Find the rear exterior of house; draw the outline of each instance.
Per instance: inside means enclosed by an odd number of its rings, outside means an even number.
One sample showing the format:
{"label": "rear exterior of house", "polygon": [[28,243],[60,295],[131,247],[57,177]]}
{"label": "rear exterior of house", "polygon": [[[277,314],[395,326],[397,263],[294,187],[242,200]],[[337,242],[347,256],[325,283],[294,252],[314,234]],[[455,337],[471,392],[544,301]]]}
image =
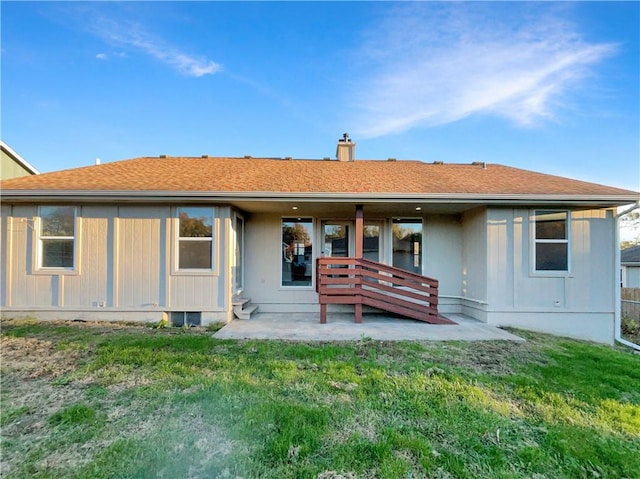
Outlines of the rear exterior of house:
{"label": "rear exterior of house", "polygon": [[[416,162],[354,160],[352,145],[338,145],[337,161],[235,158],[143,158],[41,175],[39,181],[13,180],[2,183],[1,282],[0,297],[3,315],[62,319],[158,321],[167,313],[174,323],[204,324],[234,319],[234,300],[245,296],[263,312],[320,312],[317,288],[318,259],[353,257],[359,252],[364,258],[438,280],[438,313],[463,313],[486,323],[519,327],[608,343],[613,343],[616,277],[614,206],[638,201],[638,193],[494,165],[447,165]],[[353,310],[353,305],[329,305],[329,310]],[[408,321],[407,327],[426,327]]]}

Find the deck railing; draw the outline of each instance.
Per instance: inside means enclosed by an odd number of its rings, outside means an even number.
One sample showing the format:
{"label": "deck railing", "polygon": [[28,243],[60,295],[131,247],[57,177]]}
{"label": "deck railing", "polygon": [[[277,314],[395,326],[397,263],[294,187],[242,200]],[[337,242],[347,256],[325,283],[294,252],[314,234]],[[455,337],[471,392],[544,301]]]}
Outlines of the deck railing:
{"label": "deck railing", "polygon": [[454,324],[438,314],[438,280],[362,258],[344,257],[322,257],[317,260],[316,277],[316,288],[319,295],[321,323],[326,323],[327,304],[346,304],[355,306],[355,322],[362,322],[362,306],[364,305],[410,318],[436,324]]}

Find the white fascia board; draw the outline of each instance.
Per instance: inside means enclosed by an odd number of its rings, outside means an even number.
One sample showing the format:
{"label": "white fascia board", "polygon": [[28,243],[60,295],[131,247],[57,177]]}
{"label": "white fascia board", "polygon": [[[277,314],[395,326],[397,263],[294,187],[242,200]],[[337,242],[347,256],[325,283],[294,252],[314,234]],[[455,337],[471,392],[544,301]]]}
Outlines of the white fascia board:
{"label": "white fascia board", "polygon": [[170,200],[200,200],[225,202],[234,201],[266,201],[283,202],[288,201],[311,202],[361,202],[365,203],[388,202],[396,203],[413,202],[438,203],[474,203],[486,205],[525,205],[566,204],[588,206],[620,206],[638,202],[638,195],[604,195],[600,196],[582,195],[472,194],[443,193],[437,194],[363,193],[327,193],[321,192],[301,193],[279,192],[218,192],[196,191],[134,191],[58,190],[3,190],[1,195],[4,200],[20,201],[39,200],[68,200],[113,201],[114,197],[122,201],[140,201],[161,202]]}

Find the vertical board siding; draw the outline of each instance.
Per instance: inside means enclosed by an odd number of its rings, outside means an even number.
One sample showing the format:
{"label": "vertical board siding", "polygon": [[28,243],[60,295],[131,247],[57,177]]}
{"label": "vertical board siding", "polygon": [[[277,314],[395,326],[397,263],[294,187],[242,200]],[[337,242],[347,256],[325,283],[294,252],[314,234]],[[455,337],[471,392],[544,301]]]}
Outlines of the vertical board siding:
{"label": "vertical board siding", "polygon": [[488,289],[488,303],[493,304],[499,304],[513,307],[514,293],[514,210],[498,210],[492,209],[487,212],[487,282],[493,286]]}
{"label": "vertical board siding", "polygon": [[613,280],[613,236],[611,232],[613,220],[610,213],[604,210],[576,211],[571,212],[570,237],[570,271],[566,273],[546,273],[533,271],[531,209],[504,209],[494,208],[489,210],[487,223],[488,233],[488,250],[487,265],[489,269],[488,282],[491,295],[489,300],[492,309],[535,309],[589,311],[613,311],[613,294],[602,294],[611,291]]}
{"label": "vertical board siding", "polygon": [[33,261],[37,261],[34,250],[35,226],[33,221],[37,213],[37,206],[23,206],[15,205],[13,209],[13,219],[11,227],[12,241],[11,269],[12,277],[11,304],[15,307],[44,307],[57,306],[58,300],[57,280],[52,275],[34,275],[33,272],[37,266]]}
{"label": "vertical board siding", "polygon": [[222,296],[218,294],[218,286],[220,278],[216,276],[194,276],[172,276],[171,281],[171,305],[173,309],[193,311],[199,311],[205,309],[218,309],[222,307]]}
{"label": "vertical board siding", "polygon": [[[79,274],[72,272],[66,274],[37,272],[35,219],[38,206],[15,205],[11,206],[2,205],[2,235],[0,242],[2,250],[0,299],[2,306],[20,308],[69,308],[95,311],[101,308],[134,309],[147,308],[202,311],[222,311],[225,307],[225,282],[228,278],[224,227],[217,218],[216,245],[217,273],[186,275],[172,274],[171,262],[174,243],[172,236],[172,208],[168,206],[78,206],[79,229],[77,237]],[[221,212],[228,215],[230,209],[220,208]]]}
{"label": "vertical board siding", "polygon": [[64,288],[64,306],[69,307],[98,307],[99,303],[109,304],[108,288],[109,274],[109,240],[112,235],[109,230],[117,210],[115,207],[99,207],[83,206],[80,212],[82,225],[79,240],[79,247],[80,275],[65,277]]}
{"label": "vertical board siding", "polygon": [[169,207],[121,207],[119,215],[117,264],[118,274],[117,294],[118,300],[117,306],[129,308],[150,307],[164,305],[164,297],[160,294],[165,290],[163,270],[166,270],[165,259],[166,238],[161,234],[163,219],[169,216]]}
{"label": "vertical board siding", "polygon": [[425,217],[424,257],[425,265],[424,275],[439,280],[439,295],[461,296],[462,246],[462,228],[458,216],[451,216],[439,215]]}
{"label": "vertical board siding", "polygon": [[10,268],[11,264],[10,260],[11,256],[11,241],[7,231],[13,227],[13,219],[11,216],[11,207],[0,204],[0,306],[10,305],[10,290],[11,272]]}
{"label": "vertical board siding", "polygon": [[463,238],[462,245],[463,253],[462,276],[462,296],[471,299],[479,301],[487,301],[487,245],[486,226],[487,216],[486,209],[482,208],[466,212],[463,217]]}

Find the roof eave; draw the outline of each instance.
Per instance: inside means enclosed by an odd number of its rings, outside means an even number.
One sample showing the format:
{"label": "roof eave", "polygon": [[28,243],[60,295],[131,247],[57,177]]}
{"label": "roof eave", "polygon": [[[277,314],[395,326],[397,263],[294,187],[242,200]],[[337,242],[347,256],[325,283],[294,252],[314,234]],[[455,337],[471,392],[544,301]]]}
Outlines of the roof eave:
{"label": "roof eave", "polygon": [[0,195],[3,202],[30,202],[46,200],[51,201],[88,201],[94,203],[106,201],[113,202],[114,198],[124,202],[144,201],[149,202],[166,202],[169,198],[173,201],[215,201],[220,202],[257,200],[281,202],[285,201],[314,202],[387,202],[462,203],[468,203],[500,205],[531,205],[560,204],[603,207],[624,206],[638,201],[639,195],[531,194],[444,193],[344,193],[308,192],[223,192],[197,191],[171,191],[151,190],[141,191],[119,190],[98,191],[94,190],[3,190]]}

